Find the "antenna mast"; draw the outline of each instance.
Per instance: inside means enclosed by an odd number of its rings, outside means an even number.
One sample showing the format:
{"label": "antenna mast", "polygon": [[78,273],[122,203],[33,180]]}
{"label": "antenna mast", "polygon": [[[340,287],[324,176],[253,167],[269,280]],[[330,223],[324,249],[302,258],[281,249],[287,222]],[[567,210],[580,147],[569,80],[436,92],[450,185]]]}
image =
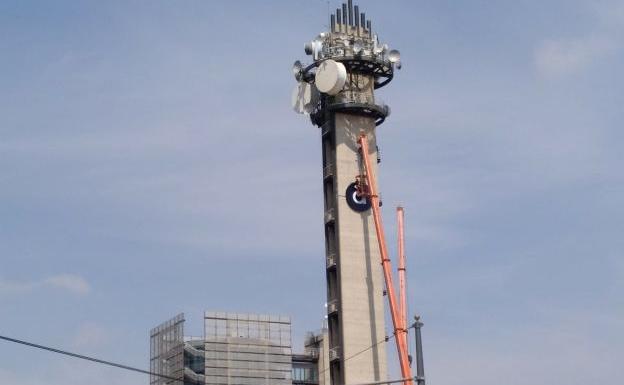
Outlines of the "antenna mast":
{"label": "antenna mast", "polygon": [[[324,195],[324,226],[325,230],[329,377],[332,385],[354,384],[387,381],[386,345],[378,343],[385,337],[385,319],[384,292],[387,291],[397,343],[403,378],[411,378],[405,333],[406,323],[400,312],[392,281],[392,275],[379,212],[380,201],[375,194],[369,195],[366,189],[374,184],[377,163],[365,165],[369,156],[377,159],[376,127],[383,123],[390,113],[389,107],[376,99],[375,92],[393,80],[395,70],[400,68],[400,53],[381,43],[372,30],[372,22],[360,8],[350,0],[341,4],[329,18],[330,30],[322,32],[304,46],[305,53],[310,56],[310,63],[294,62],[293,71],[297,84],[292,96],[292,105],[295,111],[309,116],[312,123],[320,128],[322,148],[322,179]],[[358,142],[362,136],[366,137],[366,149],[361,152]]]}

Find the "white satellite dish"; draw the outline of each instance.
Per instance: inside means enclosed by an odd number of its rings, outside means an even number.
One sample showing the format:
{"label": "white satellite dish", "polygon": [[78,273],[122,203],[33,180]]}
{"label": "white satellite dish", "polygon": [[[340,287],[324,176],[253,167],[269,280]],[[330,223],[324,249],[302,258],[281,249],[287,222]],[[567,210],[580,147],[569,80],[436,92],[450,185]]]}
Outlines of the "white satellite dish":
{"label": "white satellite dish", "polygon": [[294,111],[300,114],[308,114],[313,112],[318,100],[318,92],[314,86],[306,82],[299,82],[297,86],[296,85],[294,89],[291,96],[291,105]]}
{"label": "white satellite dish", "polygon": [[301,80],[303,68],[303,64],[298,60],[296,60],[293,65],[292,68],[293,75],[294,75],[297,81]]}
{"label": "white satellite dish", "polygon": [[316,88],[321,92],[331,95],[336,95],[341,91],[345,84],[347,76],[347,72],[345,66],[341,63],[330,59],[322,62],[316,71],[315,80]]}
{"label": "white satellite dish", "polygon": [[292,69],[294,74],[300,73],[303,68],[303,64],[298,60],[296,60],[293,64]]}
{"label": "white satellite dish", "polygon": [[[315,39],[309,44],[311,44],[312,54],[314,60],[319,60],[322,53],[323,47],[323,41],[321,40]],[[306,54],[307,52],[307,46],[306,48]]]}
{"label": "white satellite dish", "polygon": [[388,60],[393,63],[399,62],[400,60],[400,53],[398,50],[394,49],[388,52]]}
{"label": "white satellite dish", "polygon": [[304,48],[305,53],[308,55],[312,55],[313,53],[313,42],[307,42],[309,43],[305,43]]}

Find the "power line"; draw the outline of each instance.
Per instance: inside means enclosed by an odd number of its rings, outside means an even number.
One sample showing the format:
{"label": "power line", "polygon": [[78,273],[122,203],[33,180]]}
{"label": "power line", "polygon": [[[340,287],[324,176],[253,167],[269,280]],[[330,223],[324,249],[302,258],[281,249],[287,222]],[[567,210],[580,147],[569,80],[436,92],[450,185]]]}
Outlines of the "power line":
{"label": "power line", "polygon": [[[372,349],[378,345],[384,342],[389,342],[390,338],[394,336],[396,332],[394,332],[389,336],[387,336],[366,348],[362,350],[357,352],[350,356],[346,358],[342,361],[343,363]],[[329,366],[319,372],[319,376],[329,370]],[[402,381],[398,381],[396,382],[400,382]]]}
{"label": "power line", "polygon": [[162,374],[156,373],[149,371],[100,359],[87,356],[66,351],[50,347],[29,342],[0,335],[0,339],[3,340],[36,348],[76,358],[123,369],[136,372],[155,376],[176,381],[181,381],[181,379]]}
{"label": "power line", "polygon": [[[396,332],[395,330],[391,335],[387,336],[383,339],[360,351],[344,359],[343,363],[359,355],[364,353],[369,350],[384,342],[388,342],[391,338],[395,336]],[[395,380],[397,381],[378,382],[363,384],[357,384],[360,385],[367,385],[384,384],[388,384],[408,381],[413,379],[411,378],[403,378],[405,379]],[[325,369],[319,372],[319,376],[329,370],[329,367],[326,367]],[[415,324],[414,324],[410,326],[409,325],[408,329],[415,328]]]}
{"label": "power line", "polygon": [[[54,348],[21,340],[0,335],[0,340],[3,340],[43,350],[76,358],[92,362],[127,370],[159,377],[175,381],[181,381],[181,379],[158,373],[153,372],[146,370],[104,360]],[[395,331],[392,334],[362,350],[344,359],[343,362],[345,362],[364,353],[382,343],[387,342],[395,335]],[[398,383],[407,381],[413,378],[404,378],[402,379],[369,383],[363,384],[356,384],[359,385],[378,385]],[[319,371],[319,376],[324,373],[329,369],[329,367],[320,372]]]}
{"label": "power line", "polygon": [[367,348],[360,351],[344,359],[343,362],[345,362],[351,359],[372,349],[378,345],[384,342],[388,342],[392,336],[393,337],[395,334],[394,332],[389,336],[384,337],[384,339],[377,342],[373,344]]}

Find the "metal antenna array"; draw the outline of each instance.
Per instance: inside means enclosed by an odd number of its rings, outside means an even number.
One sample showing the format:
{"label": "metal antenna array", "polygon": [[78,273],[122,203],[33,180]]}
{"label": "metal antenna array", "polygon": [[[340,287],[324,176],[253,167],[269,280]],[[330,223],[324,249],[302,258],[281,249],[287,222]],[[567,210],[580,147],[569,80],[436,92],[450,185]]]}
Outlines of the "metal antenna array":
{"label": "metal antenna array", "polygon": [[373,33],[371,20],[366,18],[366,14],[356,5],[349,1],[330,15],[330,30],[322,32],[313,40],[304,45],[305,53],[311,56],[312,62],[306,65],[297,60],[293,66],[293,72],[298,84],[293,94],[292,103],[296,112],[310,115],[314,124],[321,126],[325,121],[324,113],[326,109],[336,110],[352,110],[373,117],[379,126],[389,114],[389,108],[383,104],[375,104],[373,100],[366,100],[364,91],[358,85],[358,78],[369,77],[374,81],[373,88],[378,89],[388,84],[394,76],[394,70],[401,68],[400,54],[398,50],[390,50],[387,44],[380,43],[377,35]]}

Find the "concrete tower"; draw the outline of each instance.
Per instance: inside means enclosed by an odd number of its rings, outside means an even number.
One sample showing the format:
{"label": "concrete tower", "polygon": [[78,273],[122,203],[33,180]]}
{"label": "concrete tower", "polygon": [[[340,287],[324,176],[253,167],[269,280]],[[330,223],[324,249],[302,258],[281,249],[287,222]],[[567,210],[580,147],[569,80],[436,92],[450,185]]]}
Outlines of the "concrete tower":
{"label": "concrete tower", "polygon": [[295,61],[293,72],[299,83],[293,94],[293,107],[297,112],[309,115],[313,124],[321,128],[326,262],[330,371],[331,384],[336,385],[362,383],[387,379],[386,344],[378,343],[385,338],[384,315],[384,285],[380,256],[370,203],[367,199],[362,181],[365,171],[357,139],[363,134],[367,135],[370,158],[379,160],[376,142],[376,127],[384,121],[389,112],[388,107],[376,101],[375,90],[389,83],[396,68],[400,68],[399,53],[380,43],[367,16],[349,1],[330,16],[330,30],[321,34],[305,46],[306,53],[312,56],[312,63],[307,66]]}

